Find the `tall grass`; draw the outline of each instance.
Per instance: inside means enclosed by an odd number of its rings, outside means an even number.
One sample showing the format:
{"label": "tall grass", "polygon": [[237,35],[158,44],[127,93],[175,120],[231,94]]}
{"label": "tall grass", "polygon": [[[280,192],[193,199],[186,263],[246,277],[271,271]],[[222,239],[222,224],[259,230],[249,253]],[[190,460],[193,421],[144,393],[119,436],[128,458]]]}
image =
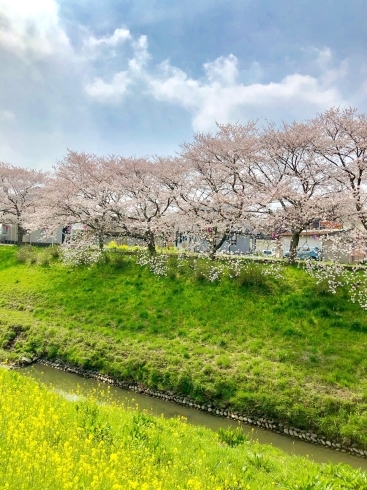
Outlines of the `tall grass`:
{"label": "tall grass", "polygon": [[50,246],[40,248],[30,245],[25,245],[18,248],[16,252],[16,256],[19,262],[28,264],[29,265],[36,264],[44,266],[48,266],[60,257],[60,247],[56,245],[57,246],[48,247]]}

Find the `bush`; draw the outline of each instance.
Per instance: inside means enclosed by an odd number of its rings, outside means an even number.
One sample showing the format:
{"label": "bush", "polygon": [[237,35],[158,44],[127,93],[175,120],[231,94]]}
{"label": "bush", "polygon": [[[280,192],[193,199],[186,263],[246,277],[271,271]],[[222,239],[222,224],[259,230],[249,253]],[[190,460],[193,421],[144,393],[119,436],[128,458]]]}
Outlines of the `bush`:
{"label": "bush", "polygon": [[237,281],[240,285],[244,287],[256,289],[261,290],[265,292],[271,292],[271,286],[269,276],[264,273],[265,269],[263,265],[254,263],[249,263],[242,267],[237,277]]}
{"label": "bush", "polygon": [[68,242],[63,244],[61,250],[61,254],[64,265],[71,267],[76,267],[82,265],[92,265],[100,262],[103,257],[103,252],[95,243],[94,237],[92,234],[80,233],[75,235]]}
{"label": "bush", "polygon": [[16,253],[16,256],[19,262],[30,264],[36,264],[46,266],[50,265],[51,262],[57,260],[60,256],[60,246],[52,246],[40,247],[29,245],[25,245],[20,247],[19,247]]}
{"label": "bush", "polygon": [[146,248],[147,247],[136,246],[138,245],[131,246],[126,244],[118,245],[116,241],[112,240],[114,241],[109,242],[107,246],[107,250],[112,251],[126,253],[135,253],[139,251],[140,250],[145,250]]}
{"label": "bush", "polygon": [[31,264],[33,264],[37,262],[37,252],[33,246],[29,245],[25,245],[20,247],[19,247],[16,253],[16,256],[19,262]]}
{"label": "bush", "polygon": [[56,259],[60,257],[61,253],[60,246],[56,245],[49,247],[48,248],[49,254],[50,254],[52,258]]}

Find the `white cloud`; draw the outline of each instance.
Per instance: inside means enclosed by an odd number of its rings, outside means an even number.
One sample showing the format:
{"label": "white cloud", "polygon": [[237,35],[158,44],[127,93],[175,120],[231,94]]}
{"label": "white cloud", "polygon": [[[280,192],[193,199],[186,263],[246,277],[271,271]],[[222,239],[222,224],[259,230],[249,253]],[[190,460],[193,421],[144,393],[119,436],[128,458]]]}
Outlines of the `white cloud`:
{"label": "white cloud", "polygon": [[68,37],[60,24],[58,3],[54,0],[39,0],[35,1],[23,0],[1,0],[0,25],[0,45],[7,49],[25,61],[29,61],[33,59],[37,59],[54,54],[69,54],[72,50]]}
{"label": "white cloud", "polygon": [[85,87],[86,93],[91,97],[96,99],[101,102],[114,103],[121,101],[127,93],[128,87],[136,81],[144,76],[144,69],[150,56],[148,52],[148,44],[146,36],[141,36],[136,40],[130,38],[130,42],[133,52],[133,57],[128,60],[128,65],[127,70],[121,71],[114,75],[110,83],[105,82],[102,78],[98,77],[91,82],[87,83]]}
{"label": "white cloud", "polygon": [[345,75],[345,63],[334,68],[331,50],[327,47],[320,50],[311,47],[313,58],[309,70],[314,74],[291,73],[279,81],[266,83],[259,83],[265,72],[259,62],[255,61],[241,73],[238,67],[238,59],[232,54],[220,57],[203,65],[204,77],[191,78],[183,71],[166,61],[152,69],[148,69],[149,56],[147,38],[142,36],[136,40],[130,36],[128,40],[134,52],[133,57],[129,60],[127,69],[116,73],[109,83],[100,77],[86,85],[87,94],[100,102],[112,102],[121,101],[139,82],[139,89],[143,88],[144,92],[159,101],[167,102],[185,108],[192,116],[192,125],[194,130],[206,130],[214,127],[215,121],[226,122],[237,118],[240,110],[242,117],[249,117],[255,114],[267,114],[272,111],[284,112],[288,111],[293,117],[303,117],[303,112],[307,112],[310,108],[315,112],[329,106],[343,104],[343,98],[338,88],[338,83]]}
{"label": "white cloud", "polygon": [[82,56],[87,60],[93,60],[103,56],[108,56],[112,57],[116,56],[116,50],[125,44],[133,41],[129,30],[125,28],[118,28],[109,36],[96,37],[90,33],[89,29],[82,26],[80,28],[81,35],[83,39],[82,46]]}
{"label": "white cloud", "polygon": [[129,60],[129,67],[130,71],[136,75],[141,74],[142,70],[146,65],[150,57],[148,50],[148,43],[147,36],[142,35],[138,39],[138,40],[133,42],[132,45],[134,53],[134,57]]}
{"label": "white cloud", "polygon": [[133,82],[127,71],[123,71],[118,73],[114,75],[111,82],[109,83],[104,82],[101,78],[97,78],[91,83],[87,84],[85,88],[86,92],[89,96],[94,98],[102,102],[107,102],[111,103],[119,102],[123,97],[126,93],[129,86]]}
{"label": "white cloud", "polygon": [[[266,84],[255,83],[247,85],[236,82],[237,72],[232,68],[237,66],[237,60],[232,54],[226,59],[222,57],[214,62],[208,69],[208,63],[205,67],[208,79],[201,81],[191,79],[182,71],[171,66],[166,62],[160,66],[160,77],[149,77],[150,92],[158,100],[167,101],[185,108],[193,114],[193,128],[198,131],[213,128],[215,121],[224,122],[232,120],[239,108],[243,109],[244,114],[253,113],[255,109],[271,110],[278,108],[294,107],[299,110],[310,105],[317,109],[342,103],[342,98],[336,86],[325,84],[322,80],[308,75],[294,74],[287,76],[279,82],[273,82]],[[220,81],[219,66],[223,66],[223,75]]]}
{"label": "white cloud", "polygon": [[218,58],[213,62],[207,63],[204,64],[204,69],[207,77],[210,83],[215,84],[231,86],[231,85],[235,85],[238,74],[238,70],[237,66],[238,62],[237,58],[231,54],[227,57],[222,56]]}
{"label": "white cloud", "polygon": [[123,43],[132,38],[128,29],[118,28],[114,32],[111,36],[107,36],[99,38],[93,36],[89,36],[88,38],[83,41],[86,46],[94,47],[101,46],[114,47],[118,45],[119,43]]}

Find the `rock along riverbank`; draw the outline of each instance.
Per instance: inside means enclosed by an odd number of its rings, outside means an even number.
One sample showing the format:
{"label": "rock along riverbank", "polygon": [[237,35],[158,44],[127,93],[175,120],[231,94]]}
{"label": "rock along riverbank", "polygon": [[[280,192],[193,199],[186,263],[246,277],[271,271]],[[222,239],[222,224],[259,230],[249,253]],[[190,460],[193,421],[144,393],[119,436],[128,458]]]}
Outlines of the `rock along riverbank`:
{"label": "rock along riverbank", "polygon": [[96,371],[89,370],[69,365],[62,361],[51,361],[44,359],[39,359],[33,360],[23,357],[19,365],[26,366],[35,362],[59,370],[78,375],[85,378],[91,378],[107,384],[171,402],[184,406],[203,411],[217,416],[239,421],[248,425],[255,426],[289,437],[305,441],[315,445],[324,446],[342,452],[365,458],[367,458],[367,450],[362,449],[355,445],[349,446],[343,445],[339,443],[331,441],[313,432],[285,425],[275,420],[264,417],[256,417],[236,411],[227,410],[209,403],[199,403],[195,400],[186,396],[182,396],[171,391],[165,391],[144,387],[143,385],[131,382],[125,382],[100,373]]}

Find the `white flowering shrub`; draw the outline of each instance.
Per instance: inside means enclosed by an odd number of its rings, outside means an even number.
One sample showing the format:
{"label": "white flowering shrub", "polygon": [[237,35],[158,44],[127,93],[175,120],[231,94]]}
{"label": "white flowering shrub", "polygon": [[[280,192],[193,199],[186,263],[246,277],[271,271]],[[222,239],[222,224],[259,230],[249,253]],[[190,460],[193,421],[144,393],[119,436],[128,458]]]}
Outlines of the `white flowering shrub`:
{"label": "white flowering shrub", "polygon": [[343,286],[345,283],[345,275],[346,271],[344,267],[340,264],[336,263],[331,264],[325,263],[319,263],[315,261],[308,260],[303,262],[303,266],[304,270],[312,277],[316,280],[316,284],[326,284],[328,291],[334,294],[336,293],[338,288]]}
{"label": "white flowering shrub", "polygon": [[139,265],[144,266],[148,265],[152,273],[157,276],[167,276],[167,261],[169,257],[164,254],[158,255],[151,255],[145,251],[140,251],[137,255],[136,263]]}
{"label": "white flowering shrub", "polygon": [[340,287],[347,287],[350,295],[351,301],[360,305],[363,309],[367,309],[367,270],[365,264],[357,264],[352,266],[348,266],[343,263],[347,257],[353,257],[353,254],[359,253],[365,249],[365,238],[360,232],[356,232],[345,235],[342,234],[330,237],[325,237],[328,243],[327,250],[327,257],[324,257],[325,261],[321,262],[309,260],[304,261],[300,264],[309,275],[315,279],[317,284],[322,284],[326,285],[328,291],[335,294]]}
{"label": "white flowering shrub", "polygon": [[227,266],[228,274],[229,278],[233,279],[243,277],[250,277],[271,276],[277,279],[281,279],[283,277],[282,272],[284,265],[282,262],[271,262],[269,261],[265,264],[260,264],[252,260],[247,260],[245,261],[238,258],[227,259]]}
{"label": "white flowering shrub", "polygon": [[345,283],[349,286],[349,290],[351,301],[360,305],[363,309],[367,310],[367,269],[363,266],[357,265],[345,275]]}
{"label": "white flowering shrub", "polygon": [[76,234],[68,240],[60,247],[61,251],[61,259],[64,265],[72,267],[76,267],[80,265],[92,265],[99,262],[102,258],[103,252],[94,242],[93,237],[85,233],[81,234]]}
{"label": "white flowering shrub", "polygon": [[273,262],[266,264],[266,266],[262,267],[262,274],[265,276],[271,276],[277,279],[279,279],[283,278],[282,272],[283,268],[283,263],[279,262]]}
{"label": "white flowering shrub", "polygon": [[208,275],[208,279],[210,282],[214,282],[221,279],[225,270],[225,266],[222,264],[218,265],[214,265],[209,268]]}

